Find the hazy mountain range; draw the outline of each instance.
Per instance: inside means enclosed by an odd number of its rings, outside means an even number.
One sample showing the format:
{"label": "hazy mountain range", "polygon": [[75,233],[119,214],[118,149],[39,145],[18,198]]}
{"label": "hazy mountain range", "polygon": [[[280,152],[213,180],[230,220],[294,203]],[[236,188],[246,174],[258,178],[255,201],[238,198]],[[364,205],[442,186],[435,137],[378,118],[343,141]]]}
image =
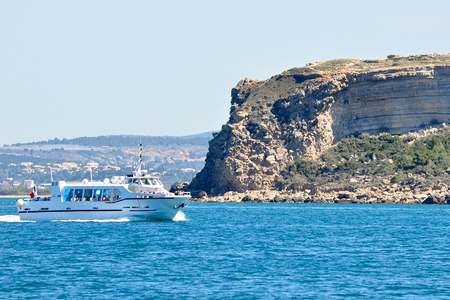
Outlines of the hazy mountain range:
{"label": "hazy mountain range", "polygon": [[118,135],[91,137],[81,137],[69,139],[63,138],[57,138],[44,141],[21,143],[0,146],[0,182],[3,189],[21,183],[25,180],[32,179],[39,183],[50,182],[50,171],[55,180],[74,180],[88,178],[91,168],[96,179],[100,179],[117,175],[123,175],[132,171],[136,164],[139,143],[144,144],[144,165],[148,170],[159,174],[165,184],[169,185],[177,181],[190,181],[195,174],[203,167],[209,141],[212,137],[212,132],[183,136],[154,136]]}
{"label": "hazy mountain range", "polygon": [[181,136],[154,136],[132,135],[110,135],[90,137],[80,137],[68,139],[66,138],[56,138],[43,141],[20,143],[9,145],[18,147],[22,146],[35,145],[72,145],[95,146],[110,146],[114,147],[131,146],[137,146],[140,142],[144,145],[154,145],[158,146],[177,145],[197,145],[202,146],[207,145],[208,141],[212,138],[212,132],[205,132],[197,134]]}

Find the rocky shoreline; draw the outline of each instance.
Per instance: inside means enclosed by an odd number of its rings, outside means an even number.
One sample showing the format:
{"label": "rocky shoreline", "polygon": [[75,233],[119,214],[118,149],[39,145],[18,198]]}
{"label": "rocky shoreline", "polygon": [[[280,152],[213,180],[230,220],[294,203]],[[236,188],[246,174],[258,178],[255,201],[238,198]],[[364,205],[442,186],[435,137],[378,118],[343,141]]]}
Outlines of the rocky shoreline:
{"label": "rocky shoreline", "polygon": [[[265,203],[269,202],[282,203],[349,203],[372,204],[381,203],[404,204],[450,204],[450,194],[448,176],[442,179],[431,178],[421,178],[415,177],[408,183],[393,183],[392,177],[387,177],[375,178],[372,176],[360,176],[349,179],[350,188],[346,189],[328,190],[326,186],[311,186],[311,188],[296,192],[288,191],[266,190],[257,190],[242,192],[227,192],[222,195],[216,196],[206,196],[199,198],[194,198],[193,201],[200,202],[256,202]],[[373,185],[367,185],[372,182],[377,183]]]}
{"label": "rocky shoreline", "polygon": [[[243,202],[258,203],[319,203],[342,204],[450,204],[450,195],[443,198],[437,198],[432,195],[425,195],[421,194],[407,199],[403,198],[399,200],[390,198],[385,199],[379,197],[368,199],[359,199],[358,196],[354,198],[347,198],[346,194],[344,193],[333,199],[330,197],[320,199],[312,197],[305,196],[301,193],[281,193],[277,191],[253,191],[250,193],[236,193],[219,196],[196,198],[191,199],[193,202],[214,203],[239,203]],[[275,195],[275,197],[265,197],[265,195]],[[338,197],[343,194],[342,198]]]}

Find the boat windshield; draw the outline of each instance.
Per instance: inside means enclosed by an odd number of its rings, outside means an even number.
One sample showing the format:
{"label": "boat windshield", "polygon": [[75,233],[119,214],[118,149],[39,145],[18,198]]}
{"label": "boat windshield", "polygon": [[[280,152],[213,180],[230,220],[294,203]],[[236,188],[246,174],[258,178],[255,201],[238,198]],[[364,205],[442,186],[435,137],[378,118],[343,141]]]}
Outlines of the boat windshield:
{"label": "boat windshield", "polygon": [[157,186],[161,185],[161,183],[158,179],[154,178],[130,178],[128,182],[130,184],[147,185],[152,185]]}

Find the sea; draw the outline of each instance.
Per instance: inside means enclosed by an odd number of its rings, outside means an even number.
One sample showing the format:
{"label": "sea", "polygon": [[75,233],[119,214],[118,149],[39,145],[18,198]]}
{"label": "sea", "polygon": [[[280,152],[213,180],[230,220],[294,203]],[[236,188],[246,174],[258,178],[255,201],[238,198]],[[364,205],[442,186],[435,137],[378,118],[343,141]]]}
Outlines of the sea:
{"label": "sea", "polygon": [[450,206],[440,205],[287,204],[209,203],[194,203],[185,209],[185,216],[176,221],[154,222],[131,222],[125,219],[100,221],[44,222],[20,222],[14,206],[15,199],[0,199],[0,299],[293,299],[450,299]]}

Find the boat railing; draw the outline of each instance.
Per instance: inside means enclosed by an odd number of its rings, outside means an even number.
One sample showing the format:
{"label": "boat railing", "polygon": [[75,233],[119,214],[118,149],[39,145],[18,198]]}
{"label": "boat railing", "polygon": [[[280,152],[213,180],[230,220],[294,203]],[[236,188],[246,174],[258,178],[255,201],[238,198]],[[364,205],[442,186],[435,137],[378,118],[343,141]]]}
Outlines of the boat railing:
{"label": "boat railing", "polygon": [[35,197],[33,198],[25,198],[22,200],[29,201],[49,201],[52,199],[49,197]]}

